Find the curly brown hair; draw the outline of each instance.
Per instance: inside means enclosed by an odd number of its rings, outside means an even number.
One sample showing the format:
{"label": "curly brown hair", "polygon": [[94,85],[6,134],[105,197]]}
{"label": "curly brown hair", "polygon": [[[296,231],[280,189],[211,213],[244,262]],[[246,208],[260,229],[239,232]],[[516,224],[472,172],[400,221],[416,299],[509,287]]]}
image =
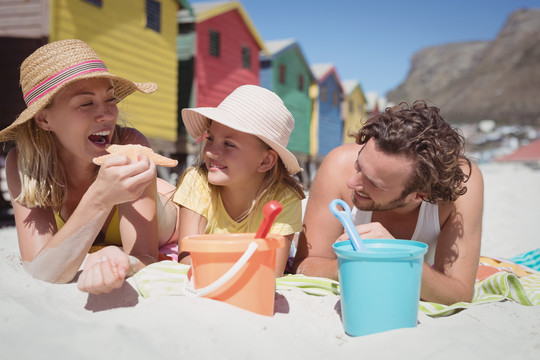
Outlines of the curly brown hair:
{"label": "curly brown hair", "polygon": [[[425,101],[417,100],[410,107],[405,101],[394,107],[389,107],[382,113],[372,116],[359,131],[356,137],[356,142],[362,145],[367,143],[370,139],[374,139],[379,150],[392,155],[404,155],[413,159],[416,165],[414,170],[403,191],[403,196],[415,192],[425,192],[428,196],[423,200],[433,203],[454,201],[460,196],[466,193],[467,189],[465,185],[471,175],[471,162],[463,154],[465,142],[464,138],[460,131],[443,120],[437,107],[427,105]],[[468,168],[468,173],[464,173],[464,168]]]}

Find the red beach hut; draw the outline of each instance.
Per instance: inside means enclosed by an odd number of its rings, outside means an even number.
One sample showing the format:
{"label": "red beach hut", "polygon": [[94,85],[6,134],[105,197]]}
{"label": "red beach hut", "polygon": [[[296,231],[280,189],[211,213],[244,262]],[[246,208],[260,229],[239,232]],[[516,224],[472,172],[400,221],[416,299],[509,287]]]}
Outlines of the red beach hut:
{"label": "red beach hut", "polygon": [[194,16],[185,18],[179,12],[178,21],[181,25],[193,20],[195,33],[193,47],[194,53],[193,70],[192,74],[184,73],[179,76],[193,76],[193,81],[189,101],[179,99],[181,103],[196,107],[209,106],[216,106],[231,92],[237,87],[244,84],[259,84],[259,54],[261,50],[265,51],[264,43],[258,33],[246,12],[240,3],[236,1],[229,2],[204,2],[191,4]]}

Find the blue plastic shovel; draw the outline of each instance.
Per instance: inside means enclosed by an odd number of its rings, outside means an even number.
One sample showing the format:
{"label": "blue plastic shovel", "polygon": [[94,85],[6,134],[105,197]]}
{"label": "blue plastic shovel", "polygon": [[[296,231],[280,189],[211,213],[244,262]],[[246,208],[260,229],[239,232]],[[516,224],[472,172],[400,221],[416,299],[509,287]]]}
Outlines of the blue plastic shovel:
{"label": "blue plastic shovel", "polygon": [[[370,252],[366,246],[363,242],[352,221],[351,214],[351,210],[348,204],[344,201],[340,199],[333,199],[330,204],[330,210],[335,217],[341,222],[348,235],[351,242],[352,246],[355,251],[364,252]],[[345,210],[338,210],[337,205],[339,205]]]}

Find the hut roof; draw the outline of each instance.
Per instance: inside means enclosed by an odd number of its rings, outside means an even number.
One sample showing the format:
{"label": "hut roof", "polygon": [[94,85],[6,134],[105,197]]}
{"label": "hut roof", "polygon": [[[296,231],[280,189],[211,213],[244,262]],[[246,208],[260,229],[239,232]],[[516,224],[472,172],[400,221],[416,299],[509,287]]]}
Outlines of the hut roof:
{"label": "hut roof", "polygon": [[[262,39],[241,3],[237,1],[207,1],[209,2],[192,3],[191,8],[195,17],[194,21],[198,23],[232,10],[236,9],[254,38],[260,49],[265,52],[267,51],[264,43]],[[178,14],[178,22],[183,22],[190,21],[190,17],[186,15],[186,11],[180,11]]]}
{"label": "hut roof", "polygon": [[294,39],[281,39],[283,40],[278,40],[266,41],[265,44],[267,49],[270,56],[273,57],[290,48],[297,44],[296,40]]}
{"label": "hut roof", "polygon": [[346,80],[342,81],[342,86],[344,90],[345,95],[349,95],[353,93],[356,88],[360,88],[361,93],[364,100],[364,103],[367,103],[366,95],[365,95],[361,86],[358,80],[350,79],[352,80]]}
{"label": "hut roof", "polygon": [[320,64],[315,64],[311,65],[311,69],[314,75],[318,82],[320,82],[326,79],[330,74],[334,73],[336,77],[338,85],[343,94],[344,90],[340,79],[336,69],[333,64],[329,63],[322,63]]}
{"label": "hut roof", "polygon": [[265,45],[267,53],[265,54],[262,50],[260,55],[261,60],[271,59],[275,58],[284,52],[296,48],[301,60],[304,64],[308,71],[310,77],[314,82],[315,77],[310,66],[301,49],[298,43],[295,39],[284,39],[280,40],[265,41]]}

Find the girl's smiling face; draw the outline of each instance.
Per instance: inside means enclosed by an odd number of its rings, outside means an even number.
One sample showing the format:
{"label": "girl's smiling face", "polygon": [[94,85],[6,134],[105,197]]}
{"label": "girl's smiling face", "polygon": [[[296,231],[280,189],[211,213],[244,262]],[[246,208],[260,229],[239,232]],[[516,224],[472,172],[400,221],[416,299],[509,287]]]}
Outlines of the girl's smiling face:
{"label": "girl's smiling face", "polygon": [[111,80],[100,78],[79,80],[69,85],[56,95],[51,105],[40,112],[36,117],[36,123],[45,130],[54,133],[60,157],[66,159],[78,158],[90,162],[95,157],[106,153],[105,148],[111,141],[118,115],[117,100],[114,94],[114,88]]}
{"label": "girl's smiling face", "polygon": [[248,187],[258,183],[257,179],[260,177],[261,181],[265,174],[260,170],[269,149],[257,136],[238,131],[214,121],[212,121],[206,137],[206,143],[204,149],[204,158],[208,172],[208,181],[214,185],[239,187],[244,186]]}

